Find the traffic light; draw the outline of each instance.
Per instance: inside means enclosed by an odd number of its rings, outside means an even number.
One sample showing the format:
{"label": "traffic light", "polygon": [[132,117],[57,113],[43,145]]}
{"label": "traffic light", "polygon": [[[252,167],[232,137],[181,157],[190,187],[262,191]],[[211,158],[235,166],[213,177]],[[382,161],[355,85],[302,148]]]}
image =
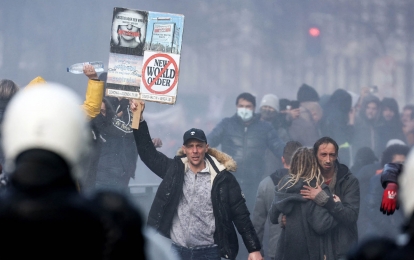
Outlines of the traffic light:
{"label": "traffic light", "polygon": [[306,49],[309,54],[315,56],[315,55],[319,55],[322,51],[321,36],[321,32],[319,28],[315,26],[311,27],[309,27],[306,33]]}

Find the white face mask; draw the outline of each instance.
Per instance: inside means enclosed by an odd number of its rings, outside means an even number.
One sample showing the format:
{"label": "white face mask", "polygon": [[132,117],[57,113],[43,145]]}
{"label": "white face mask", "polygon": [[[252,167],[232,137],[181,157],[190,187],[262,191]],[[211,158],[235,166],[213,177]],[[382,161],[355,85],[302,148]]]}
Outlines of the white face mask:
{"label": "white face mask", "polygon": [[252,117],[253,115],[253,111],[249,109],[242,107],[243,108],[238,108],[237,111],[237,115],[245,122],[249,121]]}

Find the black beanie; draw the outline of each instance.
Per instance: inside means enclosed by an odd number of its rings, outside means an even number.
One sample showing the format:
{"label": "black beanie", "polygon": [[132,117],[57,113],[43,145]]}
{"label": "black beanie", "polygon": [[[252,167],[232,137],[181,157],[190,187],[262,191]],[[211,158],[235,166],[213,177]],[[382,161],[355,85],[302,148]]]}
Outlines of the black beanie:
{"label": "black beanie", "polygon": [[310,101],[319,102],[319,96],[315,89],[310,86],[306,84],[302,84],[297,93],[297,100],[302,103],[302,102],[306,102]]}

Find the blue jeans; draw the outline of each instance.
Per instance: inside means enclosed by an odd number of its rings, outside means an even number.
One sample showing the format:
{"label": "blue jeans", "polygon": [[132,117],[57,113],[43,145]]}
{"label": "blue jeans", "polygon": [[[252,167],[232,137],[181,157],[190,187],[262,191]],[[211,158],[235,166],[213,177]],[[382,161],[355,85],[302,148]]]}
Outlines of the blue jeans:
{"label": "blue jeans", "polygon": [[184,260],[219,260],[221,259],[220,255],[220,251],[218,245],[216,245],[202,246],[189,248],[180,246],[173,243],[172,244],[171,249],[174,255],[176,255],[179,259]]}

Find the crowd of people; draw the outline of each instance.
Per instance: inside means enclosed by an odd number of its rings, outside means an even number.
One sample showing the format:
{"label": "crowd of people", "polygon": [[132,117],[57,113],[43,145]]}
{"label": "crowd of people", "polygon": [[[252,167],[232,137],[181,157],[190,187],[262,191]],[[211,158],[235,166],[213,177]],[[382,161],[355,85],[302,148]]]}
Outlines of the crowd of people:
{"label": "crowd of people", "polygon": [[[118,259],[129,257],[140,259],[246,259],[250,260],[315,259],[398,259],[400,249],[409,252],[413,206],[409,195],[410,167],[402,168],[414,143],[414,105],[407,105],[400,111],[398,102],[390,97],[381,98],[364,87],[359,94],[339,88],[331,94],[320,96],[314,88],[306,84],[299,87],[295,100],[280,98],[274,93],[265,94],[257,106],[255,96],[245,92],[236,96],[234,116],[222,119],[207,135],[203,130],[188,126],[177,154],[172,158],[157,150],[162,144],[161,138],[152,138],[144,113],[144,101],[105,96],[106,73],[98,76],[91,65],[85,65],[84,74],[89,78],[84,104],[66,87],[50,83],[38,77],[21,89],[11,80],[0,80],[0,108],[1,136],[0,216],[2,255],[6,259],[38,256],[45,259],[64,258]],[[130,201],[128,183],[134,177],[138,158],[153,172],[162,179],[149,212],[147,225],[143,225],[140,210]],[[147,228],[169,239],[168,248],[155,242],[153,232],[146,232]],[[134,115],[141,114],[138,129],[132,127]],[[403,207],[398,209],[400,186],[404,193]],[[13,244],[26,244],[28,250],[14,250]],[[400,173],[408,181],[397,183]],[[405,243],[400,241],[405,234]]]}

